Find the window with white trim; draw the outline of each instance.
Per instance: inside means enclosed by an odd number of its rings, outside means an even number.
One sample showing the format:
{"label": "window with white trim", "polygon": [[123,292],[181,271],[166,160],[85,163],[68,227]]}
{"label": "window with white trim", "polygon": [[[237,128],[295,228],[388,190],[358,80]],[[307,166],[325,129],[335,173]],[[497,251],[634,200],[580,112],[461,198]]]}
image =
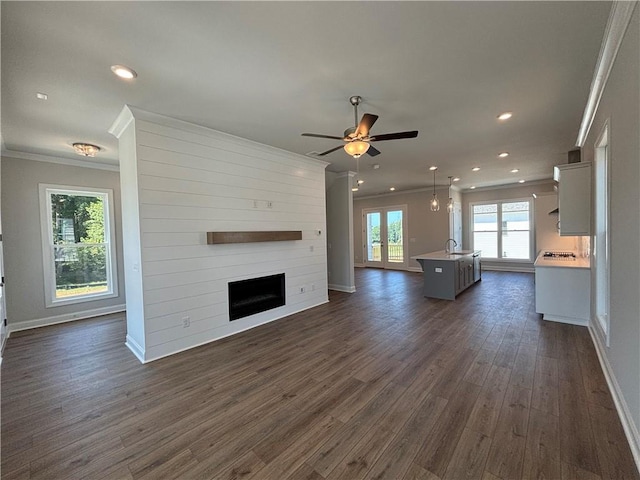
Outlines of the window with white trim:
{"label": "window with white trim", "polygon": [[532,261],[532,242],[533,227],[532,202],[529,198],[520,200],[498,201],[484,203],[471,203],[471,238],[474,250],[481,250],[483,259],[498,259],[528,261]]}
{"label": "window with white trim", "polygon": [[117,285],[112,203],[113,194],[111,189],[106,189],[45,185],[40,184],[41,219],[43,247],[45,302],[48,307],[114,297],[118,295]]}

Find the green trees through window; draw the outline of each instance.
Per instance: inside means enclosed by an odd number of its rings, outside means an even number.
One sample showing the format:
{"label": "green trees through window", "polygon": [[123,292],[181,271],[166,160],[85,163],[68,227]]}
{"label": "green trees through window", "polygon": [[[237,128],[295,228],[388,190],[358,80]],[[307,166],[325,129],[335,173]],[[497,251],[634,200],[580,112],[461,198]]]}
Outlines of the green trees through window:
{"label": "green trees through window", "polygon": [[45,271],[49,271],[48,280],[49,303],[76,301],[83,297],[92,297],[114,294],[113,278],[115,274],[112,269],[112,242],[109,225],[109,193],[105,191],[91,191],[68,189],[47,188],[43,191],[46,204],[48,221],[46,226],[48,239],[45,248]]}

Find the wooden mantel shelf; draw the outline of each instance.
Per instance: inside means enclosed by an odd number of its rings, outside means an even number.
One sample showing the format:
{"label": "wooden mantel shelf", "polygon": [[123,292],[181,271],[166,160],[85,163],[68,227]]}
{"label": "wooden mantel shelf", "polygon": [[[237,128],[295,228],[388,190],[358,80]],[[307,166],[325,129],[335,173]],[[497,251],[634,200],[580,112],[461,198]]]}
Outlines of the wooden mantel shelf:
{"label": "wooden mantel shelf", "polygon": [[302,240],[302,231],[237,231],[235,232],[207,232],[207,244],[249,243],[255,242]]}

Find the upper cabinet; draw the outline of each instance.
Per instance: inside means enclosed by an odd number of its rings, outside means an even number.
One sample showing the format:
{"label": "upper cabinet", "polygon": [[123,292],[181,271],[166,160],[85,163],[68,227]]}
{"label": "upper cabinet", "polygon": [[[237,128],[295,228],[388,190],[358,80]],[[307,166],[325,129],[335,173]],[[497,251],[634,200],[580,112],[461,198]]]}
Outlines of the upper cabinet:
{"label": "upper cabinet", "polygon": [[591,187],[591,163],[585,163],[581,162],[556,166],[554,170],[554,179],[559,183],[558,190],[559,226],[560,236],[590,236]]}

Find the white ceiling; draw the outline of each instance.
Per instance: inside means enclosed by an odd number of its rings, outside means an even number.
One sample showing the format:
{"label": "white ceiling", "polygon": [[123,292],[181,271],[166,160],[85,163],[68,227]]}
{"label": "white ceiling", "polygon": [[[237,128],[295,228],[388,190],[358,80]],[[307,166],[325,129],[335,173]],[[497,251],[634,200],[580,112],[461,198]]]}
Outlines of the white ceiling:
{"label": "white ceiling", "polygon": [[[399,191],[431,185],[430,165],[438,166],[437,183],[445,185],[449,175],[461,177],[461,189],[550,178],[553,164],[566,163],[566,152],[574,147],[611,4],[607,2],[515,2],[2,2],[2,114],[2,135],[6,156],[15,151],[89,161],[72,153],[71,143],[81,141],[97,144],[105,150],[93,161],[118,164],[118,143],[107,131],[125,103],[301,154],[326,151],[341,142],[299,136],[304,132],[339,135],[354,122],[349,96],[356,94],[364,97],[359,114],[367,112],[381,116],[370,133],[375,134],[419,129],[419,138],[375,143],[382,155],[361,158],[360,173],[365,182],[358,195],[377,194],[394,185]],[[355,170],[355,161],[340,150],[325,157],[331,171]],[[138,79],[126,83],[109,71],[112,64],[125,64],[138,71]],[[513,119],[501,124],[495,117],[504,110],[514,111]],[[46,102],[35,98],[36,91],[48,94]],[[496,157],[503,150],[512,154],[504,160]]]}

